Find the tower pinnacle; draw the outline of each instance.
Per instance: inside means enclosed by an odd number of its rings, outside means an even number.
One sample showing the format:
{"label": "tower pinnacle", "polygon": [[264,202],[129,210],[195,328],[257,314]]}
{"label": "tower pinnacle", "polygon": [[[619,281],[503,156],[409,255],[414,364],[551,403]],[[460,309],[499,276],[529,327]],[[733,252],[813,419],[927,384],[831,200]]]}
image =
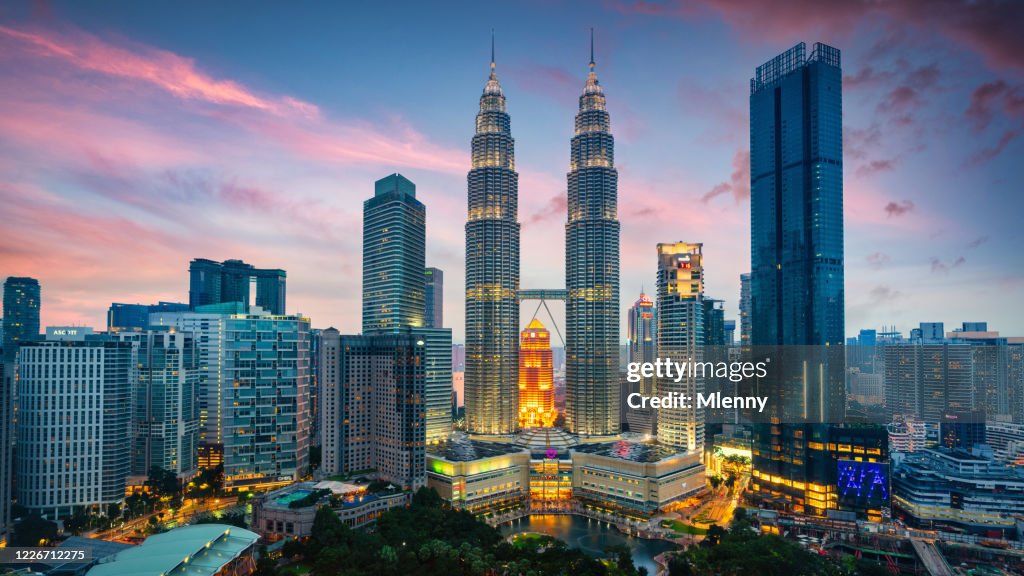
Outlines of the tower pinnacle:
{"label": "tower pinnacle", "polygon": [[490,64],[491,74],[491,79],[495,78],[496,63],[495,58],[495,45],[494,30],[492,27],[491,32],[491,60]]}
{"label": "tower pinnacle", "polygon": [[594,29],[595,28],[591,27],[590,32],[590,58],[589,67],[592,72],[595,68],[594,49]]}

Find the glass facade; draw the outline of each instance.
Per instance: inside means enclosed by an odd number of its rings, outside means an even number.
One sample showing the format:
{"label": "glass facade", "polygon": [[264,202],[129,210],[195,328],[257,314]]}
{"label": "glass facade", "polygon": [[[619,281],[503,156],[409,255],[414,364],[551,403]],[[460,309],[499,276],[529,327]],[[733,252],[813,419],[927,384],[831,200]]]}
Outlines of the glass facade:
{"label": "glass facade", "polygon": [[308,419],[310,349],[309,319],[298,316],[276,316],[265,313],[232,315],[224,320],[224,340],[222,372],[223,461],[226,486],[263,485],[296,480],[306,473],[309,463],[310,425]]}
{"label": "glass facade", "polygon": [[194,310],[200,306],[238,302],[242,304],[244,310],[248,311],[250,303],[251,285],[255,279],[256,287],[256,305],[275,315],[285,315],[286,295],[286,271],[279,269],[257,269],[252,265],[236,259],[220,262],[198,258],[190,261],[189,309]]}
{"label": "glass facade", "polygon": [[37,279],[25,277],[8,277],[4,283],[3,304],[3,340],[2,344],[4,356],[7,360],[13,361],[19,345],[26,341],[38,339],[40,334],[40,286]]}
{"label": "glass facade", "polygon": [[472,167],[467,176],[468,216],[466,227],[466,327],[465,400],[467,429],[472,433],[489,434],[510,434],[518,429],[518,348],[520,268],[520,226],[518,222],[518,175],[515,171],[514,145],[504,96],[492,60],[490,76],[481,95],[475,133],[472,139]]}
{"label": "glass facade", "polygon": [[392,174],[375,182],[375,195],[364,202],[363,225],[363,268],[362,323],[363,333],[385,332],[404,327],[425,327],[425,281],[423,272],[425,259],[425,228],[426,208],[415,196],[415,184],[399,174]]}
{"label": "glass facade", "polygon": [[750,346],[824,346],[837,353],[820,355],[815,363],[805,362],[802,377],[790,378],[791,370],[772,370],[770,379],[759,384],[774,397],[798,399],[810,384],[819,391],[817,401],[788,401],[776,403],[768,423],[754,425],[752,458],[755,489],[793,511],[820,514],[835,506],[833,470],[819,462],[828,452],[807,448],[814,438],[828,435],[824,422],[841,422],[845,408],[844,360],[842,350],[844,330],[843,188],[841,64],[839,50],[817,42],[808,56],[803,42],[758,67],[750,83],[751,205]]}
{"label": "glass facade", "polygon": [[610,131],[610,120],[603,91],[597,80],[593,58],[575,120],[575,133],[572,139],[568,187],[566,237],[566,427],[570,432],[583,435],[609,435],[618,433],[620,424],[619,403],[619,350],[620,224],[617,218],[617,171],[614,166],[614,139]]}

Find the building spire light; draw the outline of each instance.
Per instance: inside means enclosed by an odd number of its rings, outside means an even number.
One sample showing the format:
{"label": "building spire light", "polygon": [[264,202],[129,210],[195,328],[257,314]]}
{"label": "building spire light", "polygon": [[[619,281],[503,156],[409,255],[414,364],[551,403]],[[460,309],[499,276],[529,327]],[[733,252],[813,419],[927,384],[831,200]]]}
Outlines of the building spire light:
{"label": "building spire light", "polygon": [[495,54],[495,44],[494,27],[491,30],[491,62],[490,60],[491,77],[494,78],[495,76],[496,65]]}

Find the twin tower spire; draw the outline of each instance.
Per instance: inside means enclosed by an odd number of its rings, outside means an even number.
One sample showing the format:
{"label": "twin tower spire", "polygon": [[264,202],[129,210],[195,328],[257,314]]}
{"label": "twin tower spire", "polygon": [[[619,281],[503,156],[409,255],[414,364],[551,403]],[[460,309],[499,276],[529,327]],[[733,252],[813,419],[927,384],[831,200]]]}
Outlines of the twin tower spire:
{"label": "twin tower spire", "polygon": [[[514,147],[505,98],[497,78],[494,39],[492,30],[490,74],[481,97],[472,144],[472,167],[467,176],[468,210],[466,229],[466,341],[465,396],[467,427],[472,435],[509,435],[517,432],[519,420],[518,381],[520,282],[520,225],[518,221],[518,175],[515,170]],[[603,92],[596,79],[592,29],[589,72],[579,103],[571,145],[570,170],[567,176],[567,209],[565,229],[566,369],[566,430],[584,436],[604,436],[618,434],[619,247],[619,223],[617,219],[617,172],[614,166],[614,144]]]}

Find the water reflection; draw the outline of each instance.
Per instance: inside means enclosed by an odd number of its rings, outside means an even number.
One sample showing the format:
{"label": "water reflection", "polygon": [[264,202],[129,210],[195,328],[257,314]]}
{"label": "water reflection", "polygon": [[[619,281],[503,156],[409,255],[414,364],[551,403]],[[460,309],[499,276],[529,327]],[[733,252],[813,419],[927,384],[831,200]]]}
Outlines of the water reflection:
{"label": "water reflection", "polygon": [[574,515],[535,515],[498,526],[501,533],[506,536],[522,532],[536,532],[548,534],[566,542],[570,547],[579,549],[593,556],[603,556],[605,547],[625,543],[632,551],[635,565],[645,567],[651,576],[656,574],[657,565],[654,561],[655,556],[667,550],[677,549],[678,546],[668,541],[644,539],[625,535],[612,525],[605,522]]}

